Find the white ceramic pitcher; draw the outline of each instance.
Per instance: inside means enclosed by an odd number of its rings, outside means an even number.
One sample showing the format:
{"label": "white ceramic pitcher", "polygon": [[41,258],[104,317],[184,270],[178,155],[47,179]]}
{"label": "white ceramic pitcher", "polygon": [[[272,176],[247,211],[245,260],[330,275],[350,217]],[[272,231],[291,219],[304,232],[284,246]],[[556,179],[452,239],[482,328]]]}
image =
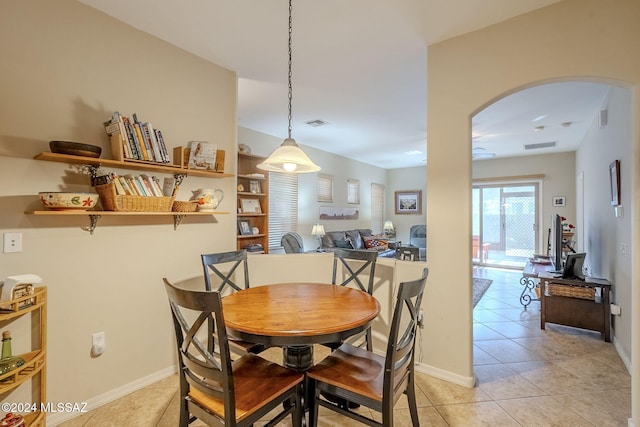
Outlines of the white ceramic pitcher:
{"label": "white ceramic pitcher", "polygon": [[201,212],[211,212],[218,207],[219,203],[223,200],[224,194],[222,190],[218,189],[202,189],[192,190],[193,195],[190,200],[194,200],[198,202],[198,206],[197,210]]}

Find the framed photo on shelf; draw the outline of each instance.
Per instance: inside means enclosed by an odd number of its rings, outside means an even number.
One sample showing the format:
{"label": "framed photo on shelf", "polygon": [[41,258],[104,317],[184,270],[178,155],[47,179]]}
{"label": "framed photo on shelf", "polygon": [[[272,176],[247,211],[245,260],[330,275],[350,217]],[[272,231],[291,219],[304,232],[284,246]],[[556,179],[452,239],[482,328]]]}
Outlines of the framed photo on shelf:
{"label": "framed photo on shelf", "polygon": [[555,196],[554,198],[553,196],[552,205],[555,207],[562,207],[566,206],[566,198],[563,196]]}
{"label": "framed photo on shelf", "polygon": [[238,228],[241,235],[252,235],[253,231],[248,220],[244,220],[240,219],[238,221]]}
{"label": "framed photo on shelf", "polygon": [[611,163],[609,167],[610,187],[610,191],[611,199],[610,204],[613,206],[619,206],[620,204],[621,193],[620,186],[620,160],[616,160]]}
{"label": "framed photo on shelf", "polygon": [[241,209],[242,209],[242,213],[262,213],[260,203],[258,199],[240,199]]}
{"label": "framed photo on shelf", "polygon": [[409,191],[395,191],[395,214],[422,214],[422,200],[421,190],[413,190]]}
{"label": "framed photo on shelf", "polygon": [[250,181],[250,192],[255,194],[260,193],[261,193],[260,183],[257,181]]}

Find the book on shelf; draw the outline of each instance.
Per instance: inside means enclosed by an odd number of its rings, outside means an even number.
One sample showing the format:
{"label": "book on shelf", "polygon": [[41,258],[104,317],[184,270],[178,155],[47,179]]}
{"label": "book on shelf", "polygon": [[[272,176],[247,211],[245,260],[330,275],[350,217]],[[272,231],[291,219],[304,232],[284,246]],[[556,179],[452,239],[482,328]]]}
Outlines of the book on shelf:
{"label": "book on shelf", "polygon": [[173,196],[175,191],[176,191],[176,182],[175,178],[173,178],[165,177],[163,181],[162,192],[163,196]]}
{"label": "book on shelf", "polygon": [[154,129],[154,132],[156,136],[156,140],[158,141],[164,160],[165,158],[165,163],[170,163],[171,161],[168,150],[161,131],[158,129]]}
{"label": "book on shelf", "polygon": [[136,141],[135,132],[131,123],[128,117],[123,116],[122,118],[125,129],[126,130],[127,138],[132,155],[131,159],[138,160],[143,160],[141,153]]}
{"label": "book on shelf", "polygon": [[133,195],[139,196],[143,196],[146,194],[145,193],[139,182],[135,179],[137,178],[131,174],[126,174],[125,178],[129,186],[132,190],[134,194]]}
{"label": "book on shelf", "polygon": [[142,127],[152,149],[154,157],[156,162],[161,163],[166,163],[161,152],[159,144],[156,138],[154,130],[151,124],[147,122],[142,124]]}
{"label": "book on shelf", "polygon": [[126,195],[126,192],[120,180],[118,175],[112,172],[111,177],[112,181],[114,184],[116,190],[116,194],[121,195]]}
{"label": "book on shelf", "polygon": [[135,195],[134,191],[131,189],[125,177],[120,176],[118,179],[124,191],[123,195]]}
{"label": "book on shelf", "polygon": [[130,174],[119,176],[115,173],[111,173],[108,177],[108,182],[112,182],[115,188],[116,195],[129,195],[151,197],[163,197],[164,195],[157,177],[144,174],[137,176]]}
{"label": "book on shelf", "polygon": [[148,147],[148,143],[145,141],[139,121],[137,123],[134,118],[133,128],[135,132],[134,139],[136,139],[136,144],[139,146],[142,157],[141,161],[142,160],[148,161],[152,160],[149,153]]}
{"label": "book on shelf", "polygon": [[191,169],[215,170],[216,155],[217,149],[217,144],[215,144],[203,141],[190,141],[189,144],[190,151],[189,155],[188,168]]}
{"label": "book on shelf", "polygon": [[140,184],[144,192],[144,196],[154,196],[154,195],[149,182],[141,176],[137,176],[136,179]]}
{"label": "book on shelf", "polygon": [[135,112],[132,116],[132,120],[116,111],[112,115],[111,119],[102,123],[107,134],[111,140],[112,155],[117,160],[124,160],[128,159],[158,163],[172,163],[162,133],[159,129],[155,129],[149,122],[141,122]]}
{"label": "book on shelf", "polygon": [[147,188],[151,191],[152,195],[158,197],[162,197],[163,195],[162,190],[159,186],[157,178],[146,174],[141,174],[143,181],[147,184]]}

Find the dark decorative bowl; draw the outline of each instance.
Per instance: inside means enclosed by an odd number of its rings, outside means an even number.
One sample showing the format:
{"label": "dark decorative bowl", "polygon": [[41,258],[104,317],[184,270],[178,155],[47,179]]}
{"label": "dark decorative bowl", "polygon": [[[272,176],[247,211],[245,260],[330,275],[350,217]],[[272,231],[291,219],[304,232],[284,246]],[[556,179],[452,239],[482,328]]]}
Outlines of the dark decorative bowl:
{"label": "dark decorative bowl", "polygon": [[50,141],[49,145],[52,153],[64,154],[73,155],[96,158],[100,157],[102,148],[98,146],[75,142],[63,141]]}

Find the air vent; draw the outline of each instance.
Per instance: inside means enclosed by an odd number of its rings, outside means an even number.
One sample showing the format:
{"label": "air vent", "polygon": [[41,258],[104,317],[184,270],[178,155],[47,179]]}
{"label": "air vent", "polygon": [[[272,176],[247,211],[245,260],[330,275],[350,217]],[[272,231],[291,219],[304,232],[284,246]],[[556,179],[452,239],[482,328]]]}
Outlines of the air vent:
{"label": "air vent", "polygon": [[556,146],[557,142],[555,141],[551,141],[553,142],[548,142],[532,144],[525,144],[524,147],[525,150],[531,150],[547,148],[552,148]]}
{"label": "air vent", "polygon": [[327,125],[328,123],[322,120],[318,119],[310,121],[308,121],[305,123],[311,126],[316,127]]}

